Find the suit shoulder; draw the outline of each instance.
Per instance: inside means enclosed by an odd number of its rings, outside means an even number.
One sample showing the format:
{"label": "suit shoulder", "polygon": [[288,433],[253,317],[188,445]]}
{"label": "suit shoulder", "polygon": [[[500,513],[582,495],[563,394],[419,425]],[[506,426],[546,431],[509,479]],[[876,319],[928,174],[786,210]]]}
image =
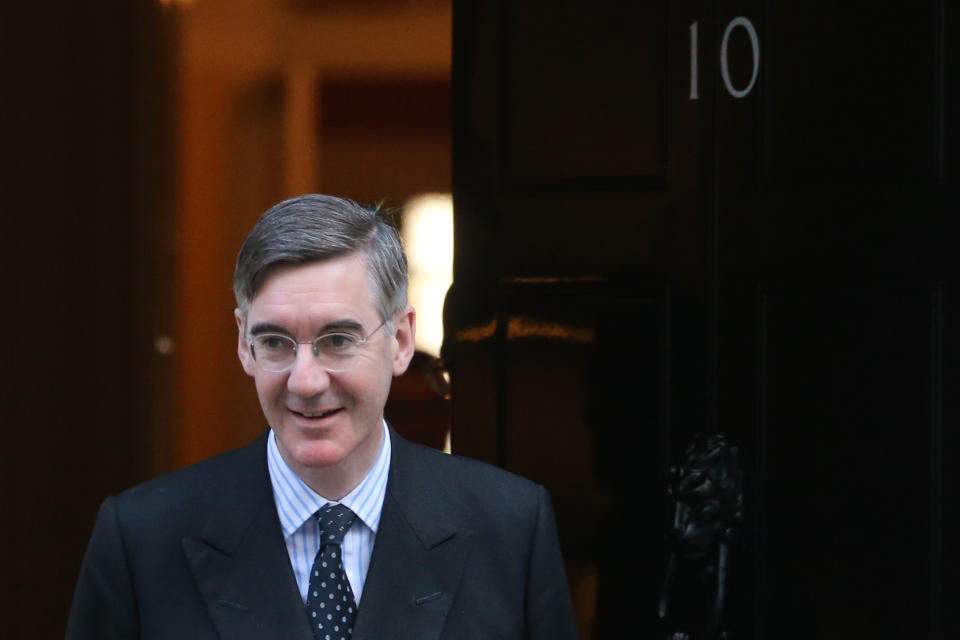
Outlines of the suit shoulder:
{"label": "suit shoulder", "polygon": [[402,455],[409,457],[418,474],[427,479],[434,492],[439,491],[451,494],[460,500],[485,502],[491,500],[502,503],[504,496],[509,496],[514,504],[532,504],[540,500],[544,489],[539,485],[528,479],[485,462],[454,454],[449,454],[424,446],[404,441]]}
{"label": "suit shoulder", "polygon": [[265,454],[265,439],[261,437],[246,447],[221,453],[203,461],[157,477],[123,491],[115,497],[114,501],[119,517],[128,522],[173,524],[179,518],[190,518],[203,512],[230,491],[234,491],[237,486],[268,487]]}

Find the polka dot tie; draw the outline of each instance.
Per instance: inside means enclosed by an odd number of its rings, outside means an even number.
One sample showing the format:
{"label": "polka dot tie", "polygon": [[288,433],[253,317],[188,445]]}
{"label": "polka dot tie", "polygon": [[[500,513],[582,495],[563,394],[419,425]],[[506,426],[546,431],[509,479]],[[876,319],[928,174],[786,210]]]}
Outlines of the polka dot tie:
{"label": "polka dot tie", "polygon": [[341,545],[344,536],[356,519],[356,515],[348,508],[342,505],[328,505],[317,512],[316,516],[320,527],[321,543],[311,572],[306,607],[307,614],[315,640],[348,640],[352,637],[353,625],[356,614],[356,605],[351,588],[343,567]]}

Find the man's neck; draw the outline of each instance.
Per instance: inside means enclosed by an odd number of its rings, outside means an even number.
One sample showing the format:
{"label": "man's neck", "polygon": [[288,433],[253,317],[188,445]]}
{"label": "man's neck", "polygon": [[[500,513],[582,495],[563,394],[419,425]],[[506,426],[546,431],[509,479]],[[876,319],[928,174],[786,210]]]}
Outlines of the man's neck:
{"label": "man's neck", "polygon": [[303,482],[319,495],[331,501],[339,501],[362,482],[373,467],[380,453],[385,435],[384,428],[374,429],[367,441],[353,450],[349,455],[335,465],[327,467],[309,467],[292,463],[281,447],[277,447],[286,463]]}

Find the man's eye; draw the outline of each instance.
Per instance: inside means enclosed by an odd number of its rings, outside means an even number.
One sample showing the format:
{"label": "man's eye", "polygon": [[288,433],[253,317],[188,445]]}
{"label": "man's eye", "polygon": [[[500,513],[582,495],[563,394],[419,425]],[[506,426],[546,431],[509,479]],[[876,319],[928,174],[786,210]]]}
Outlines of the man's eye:
{"label": "man's eye", "polygon": [[357,341],[356,337],[350,334],[340,333],[331,333],[319,337],[317,341],[319,349],[329,352],[340,352],[347,351],[356,345]]}
{"label": "man's eye", "polygon": [[289,341],[284,338],[284,337],[276,335],[265,335],[258,338],[258,343],[261,348],[267,351],[282,351],[289,348]]}

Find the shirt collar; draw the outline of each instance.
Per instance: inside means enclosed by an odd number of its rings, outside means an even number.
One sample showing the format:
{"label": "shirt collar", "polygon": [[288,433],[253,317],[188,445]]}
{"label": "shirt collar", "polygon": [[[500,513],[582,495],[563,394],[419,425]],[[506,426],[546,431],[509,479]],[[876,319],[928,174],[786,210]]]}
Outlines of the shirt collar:
{"label": "shirt collar", "polygon": [[317,493],[298,477],[282,457],[277,446],[275,434],[271,428],[267,445],[267,464],[280,523],[285,537],[291,536],[322,507],[328,504],[343,504],[352,510],[366,526],[376,533],[384,500],[391,456],[391,446],[389,433],[385,420],[383,426],[384,436],[379,454],[372,467],[362,481],[339,502],[331,501]]}

